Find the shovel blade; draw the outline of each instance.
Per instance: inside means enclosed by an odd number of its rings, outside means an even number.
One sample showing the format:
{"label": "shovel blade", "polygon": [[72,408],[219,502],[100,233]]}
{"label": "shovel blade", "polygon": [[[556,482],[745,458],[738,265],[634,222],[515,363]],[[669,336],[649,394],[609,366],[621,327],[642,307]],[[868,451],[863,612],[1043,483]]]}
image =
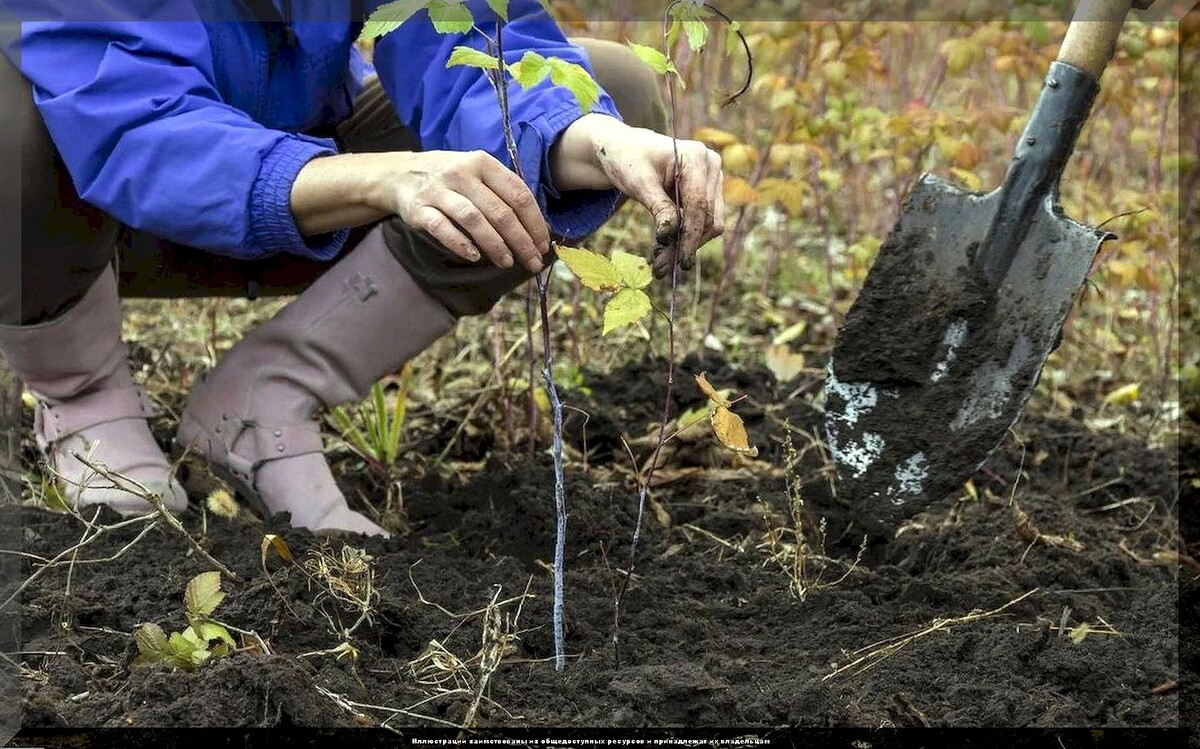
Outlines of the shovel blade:
{"label": "shovel blade", "polygon": [[894,229],[882,248],[838,336],[828,370],[825,407],[827,435],[838,474],[837,502],[866,529],[878,533],[893,533],[899,522],[957,491],[985,461],[1021,415],[1105,235],[1064,217],[1052,196],[1047,197],[1029,225],[1009,271],[998,288],[992,289],[977,270],[976,255],[995,215],[1000,190],[985,194],[967,193],[934,176],[924,175],[910,194]]}

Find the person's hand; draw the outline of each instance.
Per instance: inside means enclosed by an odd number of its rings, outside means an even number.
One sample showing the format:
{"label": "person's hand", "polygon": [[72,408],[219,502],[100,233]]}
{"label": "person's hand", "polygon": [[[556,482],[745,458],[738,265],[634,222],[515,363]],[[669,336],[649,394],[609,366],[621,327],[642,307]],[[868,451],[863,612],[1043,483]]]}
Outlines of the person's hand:
{"label": "person's hand", "polygon": [[550,251],[549,229],[530,188],[501,162],[485,152],[429,151],[334,155],[310,160],[300,173],[293,188],[291,206],[302,234],[318,234],[338,227],[362,225],[387,216],[397,216],[412,228],[424,231],[456,255],[472,263],[484,257],[501,268],[513,267],[514,259],[534,274],[544,267],[542,256]]}
{"label": "person's hand", "polygon": [[[723,174],[719,155],[701,142],[671,138],[647,129],[633,128],[607,115],[589,114],[577,120],[564,131],[551,154],[552,177],[558,190],[615,188],[649,209],[655,223],[654,273],[663,278],[676,261],[684,270],[691,269],[696,249],[724,232]],[[680,163],[680,207],[674,202],[676,144]]]}
{"label": "person's hand", "polygon": [[534,195],[518,176],[487,152],[431,151],[405,154],[404,168],[394,181],[394,213],[410,226],[426,232],[457,255],[469,261],[478,261],[483,254],[498,267],[512,267],[515,256],[530,272],[537,273],[543,269],[542,256],[550,251],[549,231]]}

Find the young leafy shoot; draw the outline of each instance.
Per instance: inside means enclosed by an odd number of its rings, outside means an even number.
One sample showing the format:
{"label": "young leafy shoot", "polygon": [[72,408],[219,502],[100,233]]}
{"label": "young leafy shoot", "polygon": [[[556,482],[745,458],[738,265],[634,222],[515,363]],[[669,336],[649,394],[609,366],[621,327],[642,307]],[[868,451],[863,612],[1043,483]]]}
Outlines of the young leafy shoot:
{"label": "young leafy shoot", "polygon": [[715,389],[708,381],[704,372],[694,376],[699,388],[709,400],[710,410],[710,419],[715,436],[727,448],[754,458],[758,453],[757,447],[750,445],[747,432],[742,419],[731,411],[731,402]]}
{"label": "young leafy shoot", "polygon": [[559,259],[578,277],[583,285],[597,292],[610,291],[617,293],[605,304],[603,334],[636,323],[652,312],[653,306],[650,299],[643,289],[651,283],[652,275],[648,262],[642,257],[615,250],[611,260],[588,250],[559,246],[558,251]]}
{"label": "young leafy shoot", "polygon": [[216,571],[199,574],[189,582],[184,595],[185,616],[190,624],[185,630],[168,635],[157,624],[149,623],[138,628],[134,634],[139,653],[133,665],[163,663],[175,669],[191,671],[198,667],[210,657],[227,655],[237,648],[236,642],[225,627],[211,620],[211,615],[224,599],[225,595],[220,586],[220,573]]}
{"label": "young leafy shoot", "polygon": [[673,48],[682,29],[690,48],[694,52],[701,52],[708,41],[709,29],[706,19],[710,18],[712,14],[705,8],[703,1],[689,0],[682,0],[672,5],[669,12],[672,22],[668,37],[668,46]]}

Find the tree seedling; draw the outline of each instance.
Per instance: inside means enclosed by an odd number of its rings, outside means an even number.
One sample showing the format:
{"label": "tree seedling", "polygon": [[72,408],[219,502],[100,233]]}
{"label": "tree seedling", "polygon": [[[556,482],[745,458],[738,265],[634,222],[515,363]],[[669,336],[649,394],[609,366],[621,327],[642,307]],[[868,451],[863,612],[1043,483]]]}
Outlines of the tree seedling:
{"label": "tree seedling", "polygon": [[[513,171],[524,180],[507,99],[511,81],[527,90],[547,80],[570,91],[584,114],[590,112],[600,97],[600,87],[582,65],[528,51],[516,62],[506,63],[503,31],[509,15],[509,0],[486,0],[496,19],[492,34],[480,29],[464,0],[396,0],[377,9],[367,20],[358,41],[368,42],[394,31],[424,9],[437,33],[476,34],[485,41],[486,51],[463,45],[455,46],[445,66],[466,66],[481,69],[494,90],[501,117],[505,144]],[[612,260],[583,249],[555,246],[558,257],[592,289],[615,294],[605,304],[604,333],[635,323],[655,308],[644,290],[652,278],[647,261],[627,253],[615,252]],[[553,616],[556,670],[565,667],[563,593],[566,521],[562,442],[563,408],[553,376],[547,288],[549,273],[545,271],[535,277],[541,314],[543,360],[542,373],[553,416],[552,447],[555,480],[556,528]],[[663,34],[669,48],[682,32],[693,50],[702,49],[709,34],[706,20],[714,11],[728,22],[728,18],[708,4],[694,0],[676,0],[668,6],[665,17],[673,21]],[[678,263],[673,263],[670,275],[670,305],[667,313],[670,353],[663,422],[649,472],[653,471],[666,436],[673,385],[675,349],[674,318]],[[631,43],[632,51],[659,73],[679,75],[667,53]],[[630,567],[626,582],[630,579],[649,479],[640,490],[638,520],[631,548]],[[714,423],[731,424],[728,402],[715,407]],[[726,49],[731,49],[739,38],[747,51],[746,42],[732,21]],[[674,202],[680,205],[679,175],[681,170],[676,149]],[[673,122],[675,100],[672,86],[670,106]],[[615,617],[619,617],[620,595],[615,604]],[[678,256],[678,247],[663,248]],[[679,242],[678,231],[672,242]]]}
{"label": "tree seedling", "polygon": [[221,576],[219,572],[211,571],[197,575],[187,585],[184,597],[184,608],[188,626],[181,632],[174,632],[169,635],[157,624],[148,623],[135,630],[135,640],[140,654],[134,661],[135,666],[162,663],[179,670],[193,671],[211,657],[229,655],[238,646],[226,627],[212,619],[211,615],[224,599],[225,594],[221,589]]}

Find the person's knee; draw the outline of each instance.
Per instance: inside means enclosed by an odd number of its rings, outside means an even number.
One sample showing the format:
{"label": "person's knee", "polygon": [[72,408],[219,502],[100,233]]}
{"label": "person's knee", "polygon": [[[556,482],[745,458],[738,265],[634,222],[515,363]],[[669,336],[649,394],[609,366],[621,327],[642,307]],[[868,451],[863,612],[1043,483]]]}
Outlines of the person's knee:
{"label": "person's knee", "polygon": [[613,41],[583,37],[570,40],[584,49],[591,63],[597,82],[612,98],[623,119],[631,126],[646,128],[662,133],[667,131],[668,116],[659,77],[626,46]]}
{"label": "person's knee", "polygon": [[485,260],[471,263],[458,257],[427,235],[411,228],[398,218],[383,221],[382,229],[385,243],[395,259],[424,291],[443,305],[457,318],[486,314],[507,294],[532,277],[519,263],[510,268],[500,268]]}

